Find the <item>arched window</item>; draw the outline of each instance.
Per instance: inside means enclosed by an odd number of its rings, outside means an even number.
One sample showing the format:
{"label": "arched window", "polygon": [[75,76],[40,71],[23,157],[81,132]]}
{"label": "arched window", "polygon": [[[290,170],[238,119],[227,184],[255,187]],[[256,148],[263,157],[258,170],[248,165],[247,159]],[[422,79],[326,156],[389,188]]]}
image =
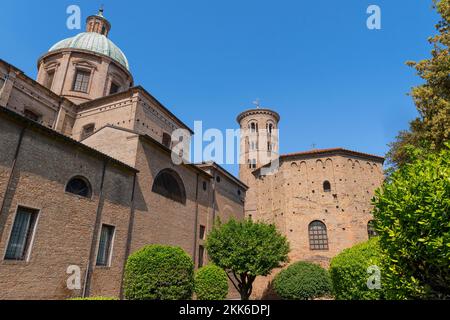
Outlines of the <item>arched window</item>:
{"label": "arched window", "polygon": [[326,226],[323,222],[319,221],[313,221],[309,226],[309,231],[310,249],[315,251],[318,250],[323,250],[321,251],[329,250],[328,241],[327,230]]}
{"label": "arched window", "polygon": [[379,236],[378,235],[375,228],[375,222],[376,221],[372,220],[368,222],[367,226],[367,230],[369,239],[373,238],[377,236]]}
{"label": "arched window", "polygon": [[156,193],[162,196],[182,204],[186,204],[186,194],[184,185],[181,179],[178,174],[174,170],[167,169],[160,172],[157,176],[155,180],[152,188],[152,192]]}
{"label": "arched window", "polygon": [[267,126],[268,135],[271,135],[273,131],[274,127],[275,126],[271,123],[268,123]]}
{"label": "arched window", "polygon": [[73,178],[67,183],[65,191],[72,194],[82,197],[89,198],[92,196],[92,190],[91,186],[89,182],[86,178],[79,176]]}
{"label": "arched window", "polygon": [[255,133],[257,131],[256,127],[256,123],[252,122],[254,123],[251,123],[250,128],[252,133]]}
{"label": "arched window", "polygon": [[324,192],[331,192],[331,183],[329,181],[325,181],[323,184],[323,188]]}

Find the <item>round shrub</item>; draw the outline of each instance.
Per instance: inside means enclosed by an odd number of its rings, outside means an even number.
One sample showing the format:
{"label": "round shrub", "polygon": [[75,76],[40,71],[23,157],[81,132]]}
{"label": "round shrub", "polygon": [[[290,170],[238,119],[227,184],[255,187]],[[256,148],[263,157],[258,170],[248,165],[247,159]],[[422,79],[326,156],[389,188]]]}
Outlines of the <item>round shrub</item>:
{"label": "round shrub", "polygon": [[378,238],[374,238],[367,242],[359,244],[351,248],[347,249],[332,259],[329,272],[332,280],[335,298],[338,300],[377,300],[383,298],[383,291],[379,289],[369,289],[368,282],[371,276],[375,274],[368,267],[375,266],[380,267],[381,255]]}
{"label": "round shrub", "polygon": [[226,299],[229,290],[228,283],[228,279],[227,275],[225,271],[219,267],[212,264],[199,269],[196,273],[194,282],[195,286],[195,292],[198,300],[222,300]]}
{"label": "round shrub", "polygon": [[91,297],[83,298],[80,297],[76,298],[72,298],[67,300],[74,301],[116,301],[120,299],[113,297]]}
{"label": "round shrub", "polygon": [[191,257],[180,248],[160,245],[151,245],[145,247],[131,255],[128,259],[126,266],[124,283],[125,295],[126,299],[131,300],[187,300],[192,299],[194,266]]}
{"label": "round shrub", "polygon": [[286,269],[282,271],[276,276],[273,284],[275,292],[283,299],[288,300],[307,300],[321,297],[331,293],[332,289],[331,281],[327,271],[318,265],[306,262],[299,262],[290,266]]}

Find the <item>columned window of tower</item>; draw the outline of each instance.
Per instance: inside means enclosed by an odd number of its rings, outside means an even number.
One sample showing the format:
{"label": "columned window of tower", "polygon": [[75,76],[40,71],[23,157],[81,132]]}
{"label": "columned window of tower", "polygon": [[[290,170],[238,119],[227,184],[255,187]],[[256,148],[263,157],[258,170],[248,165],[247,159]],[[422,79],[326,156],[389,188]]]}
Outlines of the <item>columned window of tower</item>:
{"label": "columned window of tower", "polygon": [[309,232],[310,250],[315,251],[325,251],[329,250],[328,238],[327,233],[327,228],[325,224],[323,222],[319,221],[313,221],[309,226]]}
{"label": "columned window of tower", "polygon": [[272,135],[273,129],[274,129],[274,125],[272,123],[268,123],[267,126],[268,135]]}
{"label": "columned window of tower", "polygon": [[85,93],[88,93],[89,86],[91,74],[91,72],[85,70],[77,69],[75,74],[73,86],[73,91]]}

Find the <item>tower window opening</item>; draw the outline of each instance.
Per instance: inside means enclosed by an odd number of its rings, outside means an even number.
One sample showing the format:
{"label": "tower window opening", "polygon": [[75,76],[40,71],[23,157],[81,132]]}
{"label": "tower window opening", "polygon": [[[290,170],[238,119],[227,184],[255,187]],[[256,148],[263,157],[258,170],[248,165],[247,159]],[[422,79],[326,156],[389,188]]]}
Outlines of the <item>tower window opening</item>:
{"label": "tower window opening", "polygon": [[324,193],[325,192],[331,192],[331,183],[329,181],[325,181],[323,184]]}

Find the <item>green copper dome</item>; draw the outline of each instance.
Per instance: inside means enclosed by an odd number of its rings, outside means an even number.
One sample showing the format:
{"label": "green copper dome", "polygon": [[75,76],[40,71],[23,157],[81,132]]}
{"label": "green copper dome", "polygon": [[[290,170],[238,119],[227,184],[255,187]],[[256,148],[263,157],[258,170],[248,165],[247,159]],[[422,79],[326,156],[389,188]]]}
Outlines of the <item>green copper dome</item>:
{"label": "green copper dome", "polygon": [[124,53],[110,40],[104,35],[94,32],[85,32],[77,35],[77,36],[63,40],[59,42],[49,49],[49,53],[50,52],[62,49],[78,49],[85,50],[93,52],[107,56],[119,63],[123,66],[129,71],[129,64],[127,59]]}

